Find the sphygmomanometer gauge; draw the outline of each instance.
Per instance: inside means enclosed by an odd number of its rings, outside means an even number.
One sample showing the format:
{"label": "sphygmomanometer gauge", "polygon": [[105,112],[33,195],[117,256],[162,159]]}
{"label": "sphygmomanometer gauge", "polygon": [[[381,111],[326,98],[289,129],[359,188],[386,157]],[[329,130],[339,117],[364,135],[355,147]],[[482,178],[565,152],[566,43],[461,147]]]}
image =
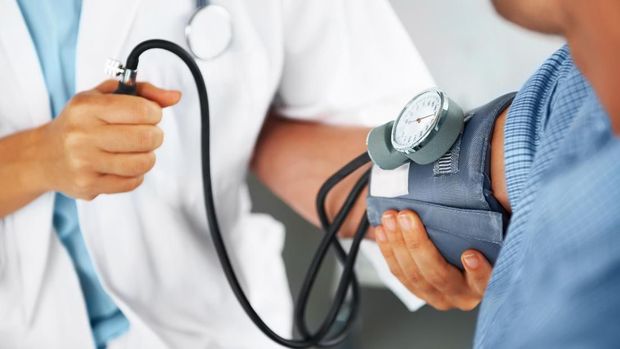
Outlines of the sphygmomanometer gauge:
{"label": "sphygmomanometer gauge", "polygon": [[442,95],[439,91],[433,90],[429,90],[416,97],[407,104],[395,122],[392,133],[391,142],[395,149],[407,153],[411,153],[420,148],[429,137],[430,133],[436,129],[437,123],[441,116],[442,102]]}
{"label": "sphygmomanometer gauge", "polygon": [[462,109],[445,95],[440,89],[429,89],[417,95],[408,102],[395,121],[376,128],[371,131],[367,140],[369,154],[374,162],[383,169],[393,169],[410,160],[421,165],[432,163],[449,151],[463,129],[464,123],[464,115]]}

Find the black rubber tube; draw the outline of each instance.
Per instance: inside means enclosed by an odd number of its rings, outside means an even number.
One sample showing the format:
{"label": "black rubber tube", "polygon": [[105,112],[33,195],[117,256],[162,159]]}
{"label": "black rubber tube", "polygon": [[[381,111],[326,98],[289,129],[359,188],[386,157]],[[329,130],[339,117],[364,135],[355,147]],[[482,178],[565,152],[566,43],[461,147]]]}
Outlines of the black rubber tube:
{"label": "black rubber tube", "polygon": [[[136,46],[127,58],[126,69],[137,70],[141,53],[153,49],[161,49],[175,54],[187,65],[194,79],[198,93],[201,118],[201,153],[204,201],[208,224],[214,245],[224,273],[236,298],[246,313],[257,327],[269,338],[280,345],[292,348],[308,348],[314,346],[324,347],[337,345],[345,339],[347,331],[355,319],[357,312],[359,294],[357,281],[354,272],[354,265],[361,243],[369,225],[366,215],[362,217],[348,255],[336,238],[337,233],[350,212],[360,194],[368,181],[368,171],[360,178],[342,206],[333,222],[329,222],[325,208],[325,201],[328,194],[336,184],[369,161],[367,154],[361,155],[331,177],[321,188],[317,197],[317,209],[325,234],[310,266],[300,293],[300,300],[296,305],[294,326],[303,334],[303,339],[288,339],[280,336],[264,322],[249,302],[236,275],[227,251],[218,221],[215,207],[211,177],[210,148],[210,115],[207,89],[200,70],[193,57],[184,49],[176,44],[165,40],[148,40]],[[327,316],[316,333],[310,334],[305,322],[305,310],[314,280],[330,246],[334,247],[339,261],[345,266],[337,290],[334,302],[330,308]],[[354,305],[346,318],[345,324],[334,336],[329,334],[345,301],[349,287],[352,291]],[[118,93],[135,94],[135,90],[127,92],[127,86],[120,84]]]}
{"label": "black rubber tube", "polygon": [[[317,331],[311,335],[305,321],[305,315],[310,294],[321,266],[331,246],[342,249],[337,255],[341,253],[345,256],[340,260],[345,266],[349,258],[354,258],[353,254],[358,252],[351,249],[348,256],[337,240],[337,233],[355,204],[357,199],[368,183],[369,174],[367,170],[358,180],[352,189],[334,220],[330,223],[325,212],[325,199],[333,186],[328,181],[321,189],[317,198],[317,203],[321,220],[327,222],[325,229],[325,234],[306,274],[295,306],[295,324],[302,335],[306,337],[323,337],[331,330],[340,309],[345,300],[346,290],[351,288],[353,306],[345,321],[345,326],[336,334],[331,333],[335,338],[345,334],[356,315],[359,295],[358,284],[353,272],[350,277],[345,277],[344,270],[341,279],[347,282],[340,282],[336,294],[343,292],[342,299],[336,297],[325,319]],[[331,346],[334,344],[321,343],[326,346]],[[347,165],[340,172],[347,169]]]}

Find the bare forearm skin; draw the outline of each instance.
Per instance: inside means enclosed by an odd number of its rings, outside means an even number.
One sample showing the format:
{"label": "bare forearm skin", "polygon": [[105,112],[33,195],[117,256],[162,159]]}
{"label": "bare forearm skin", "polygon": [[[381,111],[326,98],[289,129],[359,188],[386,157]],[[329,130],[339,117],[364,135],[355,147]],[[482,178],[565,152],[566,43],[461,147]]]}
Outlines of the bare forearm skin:
{"label": "bare forearm skin", "polygon": [[[252,163],[252,170],[267,187],[304,218],[315,225],[319,225],[319,220],[315,210],[315,197],[320,187],[327,178],[349,161],[366,150],[365,139],[370,129],[354,127],[341,127],[309,122],[294,121],[271,115],[267,121],[259,138]],[[504,173],[503,142],[503,131],[507,110],[497,120],[494,130],[491,147],[491,176],[493,192],[498,201],[510,212],[510,205],[508,198]],[[332,218],[363,171],[358,171],[340,184],[328,198],[328,213]],[[358,201],[352,214],[343,228],[340,236],[351,236],[365,209],[365,192]]]}
{"label": "bare forearm skin", "polygon": [[[319,220],[315,208],[315,200],[317,192],[326,179],[352,159],[366,150],[365,141],[369,128],[332,126],[310,122],[293,121],[272,115],[266,122],[256,147],[252,164],[252,169],[259,179],[275,194],[308,221],[318,226]],[[364,171],[360,169],[336,187],[327,199],[328,216],[333,217],[356,181]],[[365,193],[363,193],[345,224],[340,236],[352,236],[365,208]]]}
{"label": "bare forearm skin", "polygon": [[42,160],[41,133],[44,132],[42,127],[20,132],[0,139],[0,219],[12,213],[31,202],[48,190],[45,183],[45,172],[42,166]]}

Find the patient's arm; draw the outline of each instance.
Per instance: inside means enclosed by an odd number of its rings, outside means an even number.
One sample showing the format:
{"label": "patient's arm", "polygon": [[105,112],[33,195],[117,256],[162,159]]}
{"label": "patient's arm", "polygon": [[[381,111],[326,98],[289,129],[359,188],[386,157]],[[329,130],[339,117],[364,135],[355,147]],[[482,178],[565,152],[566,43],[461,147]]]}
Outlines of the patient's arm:
{"label": "patient's arm", "polygon": [[[423,223],[416,213],[409,211],[387,211],[382,218],[383,224],[375,229],[376,240],[393,274],[412,292],[437,309],[446,310],[453,308],[468,310],[475,308],[480,302],[491,274],[492,267],[481,253],[474,250],[465,251],[460,258],[466,270],[462,272],[448,263],[441,255],[429,238]],[[504,171],[504,135],[503,131],[507,112],[506,109],[496,121],[491,142],[491,179],[494,195],[506,210],[510,211]]]}

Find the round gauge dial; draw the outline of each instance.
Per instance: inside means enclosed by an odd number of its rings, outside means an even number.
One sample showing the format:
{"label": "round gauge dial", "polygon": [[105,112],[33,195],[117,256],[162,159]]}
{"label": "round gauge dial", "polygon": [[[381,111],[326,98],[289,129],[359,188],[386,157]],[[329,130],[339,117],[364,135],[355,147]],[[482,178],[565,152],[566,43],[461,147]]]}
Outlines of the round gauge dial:
{"label": "round gauge dial", "polygon": [[431,132],[436,125],[441,114],[443,99],[439,91],[433,90],[429,90],[417,96],[407,104],[394,124],[391,140],[394,148],[399,151],[408,152],[413,151],[415,147],[422,143]]}

